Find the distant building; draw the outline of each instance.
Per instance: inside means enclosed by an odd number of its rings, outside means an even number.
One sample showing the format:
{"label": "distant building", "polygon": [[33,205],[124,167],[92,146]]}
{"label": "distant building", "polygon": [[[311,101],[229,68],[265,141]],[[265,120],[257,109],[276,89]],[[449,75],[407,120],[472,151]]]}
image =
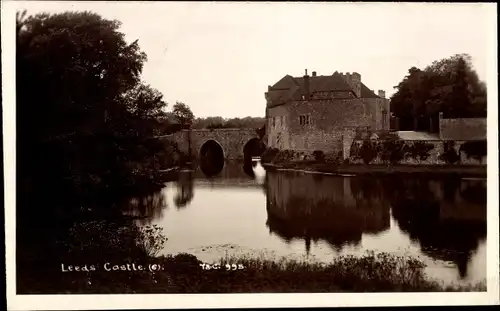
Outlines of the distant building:
{"label": "distant building", "polygon": [[293,77],[288,74],[272,86],[269,86],[265,96],[267,101],[266,110],[266,129],[268,146],[282,150],[287,149],[309,152],[320,150],[324,152],[337,152],[342,150],[342,142],[351,141],[356,130],[363,129],[369,129],[373,131],[389,130],[390,125],[389,100],[385,98],[385,91],[379,90],[377,95],[361,82],[361,75],[355,72],[345,74],[336,72],[332,75],[320,76],[314,72],[309,76],[306,69],[304,77]]}

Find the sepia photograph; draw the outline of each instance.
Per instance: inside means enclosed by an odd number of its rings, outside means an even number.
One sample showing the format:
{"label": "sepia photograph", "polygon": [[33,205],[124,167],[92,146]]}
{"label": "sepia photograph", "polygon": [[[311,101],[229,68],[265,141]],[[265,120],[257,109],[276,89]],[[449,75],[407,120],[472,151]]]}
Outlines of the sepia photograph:
{"label": "sepia photograph", "polygon": [[499,304],[497,24],[495,3],[406,3],[91,1],[2,1],[2,89],[8,310],[133,308],[337,306]]}

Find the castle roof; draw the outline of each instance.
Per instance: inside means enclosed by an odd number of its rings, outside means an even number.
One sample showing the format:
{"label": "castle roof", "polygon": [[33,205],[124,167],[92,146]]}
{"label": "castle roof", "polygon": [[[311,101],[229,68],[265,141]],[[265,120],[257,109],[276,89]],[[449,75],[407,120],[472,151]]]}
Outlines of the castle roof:
{"label": "castle roof", "polygon": [[[304,77],[293,77],[289,75],[286,75],[272,86],[270,91],[268,93],[268,98],[274,102],[284,102],[293,99],[300,100],[301,95],[306,93],[305,81]],[[322,91],[350,91],[354,92],[353,88],[350,86],[340,73],[336,72],[329,76],[309,76],[309,89],[311,93]],[[361,98],[379,98],[379,96],[374,93],[365,85],[361,81]]]}

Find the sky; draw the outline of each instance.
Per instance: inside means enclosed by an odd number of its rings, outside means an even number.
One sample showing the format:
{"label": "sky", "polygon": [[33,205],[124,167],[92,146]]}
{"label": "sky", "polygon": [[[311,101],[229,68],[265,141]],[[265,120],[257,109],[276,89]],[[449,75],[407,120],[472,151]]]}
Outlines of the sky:
{"label": "sky", "polygon": [[177,2],[84,2],[17,1],[11,4],[18,10],[26,9],[29,14],[88,10],[99,14],[108,19],[116,19],[122,22],[121,30],[130,43],[138,38],[141,49],[149,56],[143,71],[143,80],[160,91],[171,108],[176,101],[181,101],[190,106],[196,117],[218,116],[229,117],[264,116],[266,87],[273,84],[287,74],[297,77],[303,75],[305,70],[316,71],[318,75],[332,75],[335,71],[360,73],[362,82],[373,90],[385,90],[388,96],[393,94],[394,88],[403,78],[411,66],[423,68],[434,61],[461,53],[469,54],[481,79],[486,80],[490,48],[496,44],[496,35],[492,35],[496,16],[495,4],[395,3],[313,3]]}

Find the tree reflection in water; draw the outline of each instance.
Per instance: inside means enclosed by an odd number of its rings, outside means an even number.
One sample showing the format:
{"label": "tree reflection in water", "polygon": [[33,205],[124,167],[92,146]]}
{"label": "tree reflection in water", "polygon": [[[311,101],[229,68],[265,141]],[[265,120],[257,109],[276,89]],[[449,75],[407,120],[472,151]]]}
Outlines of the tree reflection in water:
{"label": "tree reflection in water", "polygon": [[145,195],[132,198],[125,206],[125,214],[138,218],[138,222],[142,225],[146,225],[150,224],[153,219],[160,219],[163,217],[163,213],[164,209],[168,207],[165,197],[165,193],[162,191],[157,191],[150,194]]}
{"label": "tree reflection in water", "polygon": [[[423,252],[431,257],[446,261],[450,261],[456,264],[461,277],[467,277],[467,266],[471,255],[478,247],[480,241],[486,239],[486,186],[485,181],[474,182],[462,181],[454,179],[432,180],[412,179],[399,179],[393,178],[388,183],[394,194],[391,199],[393,216],[400,228],[409,235],[411,239],[419,243]],[[474,192],[475,196],[469,194]]]}
{"label": "tree reflection in water", "polygon": [[266,180],[268,219],[266,223],[270,231],[288,242],[294,239],[299,239],[305,242],[307,252],[309,252],[311,241],[323,240],[339,252],[345,245],[359,245],[363,234],[378,234],[390,228],[391,208],[393,217],[396,223],[411,239],[419,244],[422,252],[432,258],[455,263],[462,277],[467,276],[467,266],[471,255],[486,236],[486,181],[467,181],[454,178],[441,180],[390,177],[384,178],[357,177],[353,178],[322,176],[312,174],[278,173],[268,172]]}
{"label": "tree reflection in water", "polygon": [[193,172],[181,172],[177,181],[177,193],[174,199],[174,202],[178,210],[187,207],[192,200],[194,196],[194,191]]}

